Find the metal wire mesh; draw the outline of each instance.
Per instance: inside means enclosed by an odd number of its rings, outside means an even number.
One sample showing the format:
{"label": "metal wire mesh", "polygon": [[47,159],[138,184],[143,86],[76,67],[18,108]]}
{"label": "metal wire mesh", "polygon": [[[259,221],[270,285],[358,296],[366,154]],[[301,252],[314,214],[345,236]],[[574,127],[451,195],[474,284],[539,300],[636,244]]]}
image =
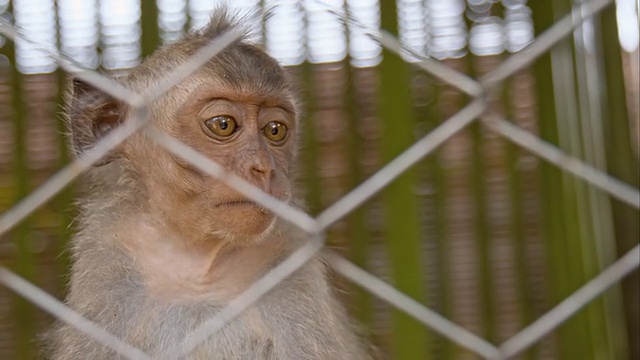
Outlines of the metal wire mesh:
{"label": "metal wire mesh", "polygon": [[[175,352],[178,357],[187,355],[200,343],[209,337],[323,249],[323,232],[372,197],[400,175],[458,132],[478,119],[494,132],[563,170],[580,178],[634,208],[640,208],[640,192],[633,188],[522,129],[490,110],[485,99],[494,88],[517,71],[524,68],[568,35],[586,19],[611,5],[614,0],[593,0],[581,4],[535,40],[527,50],[512,55],[489,73],[476,80],[456,71],[405,46],[393,35],[364,27],[351,17],[343,19],[351,26],[357,26],[387,49],[396,53],[404,51],[420,59],[418,66],[424,71],[473,97],[472,102],[435,129],[315,218],[274,198],[223,168],[176,139],[156,131],[145,131],[148,136],[174,154],[247,196],[308,233],[309,241],[191,334]],[[526,350],[628,274],[637,269],[640,263],[640,245],[630,251],[544,315],[500,345],[495,345],[459,326],[335,253],[327,250],[322,254],[333,268],[348,279],[456,343],[487,359],[506,359]],[[90,166],[133,133],[142,129],[146,121],[146,105],[186,77],[240,36],[232,31],[221,36],[202,49],[187,62],[142,94],[133,93],[98,73],[83,70],[67,57],[56,50],[42,46],[65,70],[128,104],[136,112],[135,120],[115,130],[97,146],[69,164],[19,203],[0,216],[0,235],[4,234],[53,197]],[[7,269],[0,267],[0,282],[36,305],[129,359],[149,359],[148,355],[122,341]],[[0,33],[13,41],[19,38],[32,43],[30,37],[4,20],[0,20]],[[343,14],[319,1],[338,17]]]}

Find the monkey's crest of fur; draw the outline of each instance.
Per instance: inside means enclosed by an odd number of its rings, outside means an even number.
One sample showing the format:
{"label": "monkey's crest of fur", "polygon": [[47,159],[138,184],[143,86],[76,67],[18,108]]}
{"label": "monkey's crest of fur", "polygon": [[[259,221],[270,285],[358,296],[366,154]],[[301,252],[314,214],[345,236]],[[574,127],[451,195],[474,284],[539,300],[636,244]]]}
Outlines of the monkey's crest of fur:
{"label": "monkey's crest of fur", "polygon": [[191,30],[177,42],[198,45],[195,47],[201,47],[230,31],[233,31],[240,36],[227,48],[231,48],[237,45],[244,45],[255,46],[264,50],[258,41],[258,34],[260,29],[255,25],[255,19],[262,17],[266,19],[271,16],[271,12],[267,11],[263,14],[258,13],[258,11],[234,11],[230,10],[226,7],[222,6],[215,9],[212,13],[209,21],[205,26]]}
{"label": "monkey's crest of fur", "polygon": [[240,35],[239,42],[246,42],[253,43],[252,38],[256,30],[251,27],[251,19],[256,17],[257,12],[237,13],[232,13],[229,9],[221,7],[215,10],[212,14],[209,23],[205,26],[191,32],[191,36],[200,37],[211,40],[216,38],[231,30],[238,32]]}

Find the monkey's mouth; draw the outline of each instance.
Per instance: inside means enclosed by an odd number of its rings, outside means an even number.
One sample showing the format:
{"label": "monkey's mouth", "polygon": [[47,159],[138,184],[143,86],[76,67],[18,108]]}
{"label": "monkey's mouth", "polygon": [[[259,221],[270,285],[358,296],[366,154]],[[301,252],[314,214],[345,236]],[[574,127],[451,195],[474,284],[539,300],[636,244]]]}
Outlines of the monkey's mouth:
{"label": "monkey's mouth", "polygon": [[249,200],[231,200],[233,201],[228,201],[222,202],[216,205],[216,207],[224,207],[228,206],[231,207],[252,206],[258,209],[262,212],[267,212],[269,211],[259,204],[253,201]]}

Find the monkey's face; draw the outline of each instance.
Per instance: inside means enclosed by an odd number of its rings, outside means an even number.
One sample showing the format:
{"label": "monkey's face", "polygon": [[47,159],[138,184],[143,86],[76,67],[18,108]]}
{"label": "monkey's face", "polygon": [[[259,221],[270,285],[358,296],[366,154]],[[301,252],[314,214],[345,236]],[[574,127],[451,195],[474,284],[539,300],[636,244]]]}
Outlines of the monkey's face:
{"label": "monkey's face", "polygon": [[[192,84],[177,88],[172,97],[185,99],[174,111],[166,111],[175,106],[162,103],[155,109],[154,122],[160,128],[200,153],[274,197],[287,202],[291,196],[290,168],[293,161],[296,139],[297,125],[292,105],[281,99],[263,97],[258,94],[241,93],[217,84]],[[180,223],[180,227],[197,231],[195,238],[210,235],[228,240],[255,236],[267,232],[275,220],[275,215],[220,181],[204,173],[186,161],[155,145],[147,144],[144,152],[156,154],[157,160],[149,165],[149,157],[135,152],[141,146],[129,147],[129,159],[145,159],[135,164],[140,168],[139,174],[150,189],[151,203],[162,212]]]}
{"label": "monkey's face", "polygon": [[[166,92],[149,106],[149,125],[170,135],[276,198],[287,202],[291,196],[290,168],[294,160],[297,127],[295,99],[284,71],[275,60],[253,45],[238,43],[227,48],[198,70]],[[260,239],[269,232],[275,219],[273,214],[218,180],[201,171],[187,161],[173,154],[142,132],[137,132],[97,165],[102,166],[117,160],[119,165],[131,168],[145,190],[146,201],[152,220],[164,222],[181,237],[195,241],[203,241],[212,238],[227,241]],[[78,155],[93,146],[109,131],[123,122],[130,121],[130,115],[125,104],[81,81],[74,81],[69,113],[73,149]],[[187,59],[196,48],[196,44],[179,44],[161,49],[132,71],[122,82],[135,91],[143,93],[155,84],[156,78],[173,69],[180,58]]]}

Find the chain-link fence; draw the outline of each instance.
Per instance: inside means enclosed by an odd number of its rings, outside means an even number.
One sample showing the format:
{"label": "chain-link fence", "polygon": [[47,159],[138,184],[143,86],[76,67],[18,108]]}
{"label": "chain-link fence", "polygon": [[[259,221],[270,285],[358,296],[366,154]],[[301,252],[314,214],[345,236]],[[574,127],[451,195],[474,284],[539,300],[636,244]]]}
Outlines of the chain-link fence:
{"label": "chain-link fence", "polygon": [[[253,285],[187,338],[177,352],[185,357],[200,343],[218,331],[285,278],[320,252],[335,271],[450,340],[486,359],[507,359],[521,353],[545,337],[606,290],[637,269],[640,263],[640,245],[635,247],[546,313],[501,344],[496,345],[449,320],[332,251],[324,249],[324,234],[333,225],[362,205],[402,174],[470,124],[477,122],[504,138],[565,172],[572,174],[631,207],[640,209],[640,194],[638,190],[516,125],[490,108],[487,101],[500,84],[547,52],[559,42],[569,36],[587,19],[612,5],[614,0],[591,0],[576,5],[571,12],[539,36],[526,50],[513,54],[489,72],[476,79],[455,70],[404,45],[393,34],[368,28],[353,18],[345,17],[344,21],[375,39],[389,52],[415,57],[420,69],[443,82],[457,88],[472,99],[465,107],[418,141],[365,181],[315,217],[279,201],[223,168],[179,141],[161,132],[150,131],[149,136],[172,153],[190,163],[205,173],[220,180],[308,233],[308,242]],[[10,42],[19,39],[39,45],[68,72],[129,105],[135,114],[134,121],[128,122],[108,135],[94,148],[70,163],[16,205],[0,216],[0,235],[5,234],[61,191],[89,167],[131,135],[145,126],[147,105],[173,86],[186,78],[241,35],[235,32],[228,32],[201,49],[188,61],[160,80],[143,95],[132,92],[116,82],[93,71],[84,70],[66,55],[33,41],[29,35],[6,20],[0,20],[0,31]],[[148,355],[119,339],[67,307],[58,300],[6,268],[0,267],[0,281],[4,285],[57,318],[79,329],[124,357],[131,359],[148,359]],[[344,16],[344,12],[319,2],[336,16]]]}

